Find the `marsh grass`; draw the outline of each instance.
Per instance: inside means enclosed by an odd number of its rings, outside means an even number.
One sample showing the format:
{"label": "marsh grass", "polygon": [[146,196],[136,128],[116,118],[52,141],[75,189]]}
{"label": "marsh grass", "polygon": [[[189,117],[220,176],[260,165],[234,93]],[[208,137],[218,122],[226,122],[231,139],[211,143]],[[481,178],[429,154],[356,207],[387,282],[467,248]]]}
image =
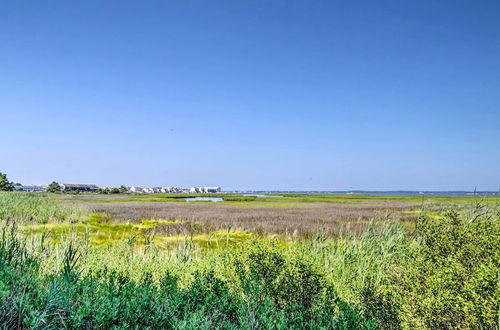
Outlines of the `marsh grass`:
{"label": "marsh grass", "polygon": [[[103,203],[138,202],[171,202],[186,203],[185,198],[192,197],[219,197],[225,200],[218,203],[236,206],[251,207],[258,205],[262,207],[281,207],[281,205],[293,205],[305,207],[310,203],[355,204],[367,203],[394,202],[421,204],[423,200],[428,204],[471,204],[479,202],[485,205],[496,205],[498,202],[498,197],[494,196],[480,196],[476,195],[466,196],[381,196],[354,194],[280,194],[280,198],[272,197],[265,197],[245,196],[240,194],[228,193],[204,194],[174,194],[157,193],[153,194],[115,194],[111,195],[91,194],[68,195],[66,194],[44,194],[52,198],[85,203]],[[208,204],[213,202],[196,202]]]}
{"label": "marsh grass", "polygon": [[[66,223],[54,221],[56,227],[47,230],[42,220],[11,209],[0,221],[0,322],[4,328],[225,328],[230,329],[291,328],[376,329],[421,328],[425,329],[448,328],[497,329],[500,291],[498,280],[500,254],[500,209],[482,204],[476,204],[433,216],[434,210],[422,209],[415,224],[415,233],[409,233],[401,222],[381,219],[368,221],[362,229],[341,228],[333,240],[326,227],[319,228],[310,239],[272,237],[243,232],[233,225],[203,233],[206,228],[155,217],[148,219],[140,218],[117,224],[109,213],[87,214],[82,223],[67,223],[69,227],[57,234],[60,239],[57,243],[50,239],[50,230]],[[94,244],[89,226],[96,226],[98,231],[127,232],[127,235],[106,236],[113,244]],[[173,235],[165,241],[157,240],[155,231],[171,226],[187,226],[187,235]],[[17,203],[25,202],[32,206],[31,194],[15,196]],[[142,243],[137,245],[138,235],[129,235],[131,230],[143,234]],[[46,207],[67,207],[55,201]],[[388,208],[385,202],[379,210],[383,213]],[[27,239],[25,230],[34,230]],[[400,211],[407,211],[405,204]]]}
{"label": "marsh grass", "polygon": [[19,223],[32,223],[45,224],[57,222],[78,222],[86,219],[89,213],[85,209],[73,206],[63,206],[55,200],[47,198],[43,198],[35,193],[13,192],[0,192],[0,219],[12,218]]}
{"label": "marsh grass", "polygon": [[244,247],[231,247],[219,252],[195,252],[188,244],[179,247],[176,253],[166,254],[155,248],[136,249],[126,240],[112,247],[95,248],[75,239],[56,245],[33,243],[29,248],[19,240],[14,227],[4,226],[0,249],[0,300],[0,322],[7,327],[44,327],[99,328],[122,327],[181,328],[290,328],[337,327],[342,324],[369,326],[373,323],[362,317],[360,313],[346,304],[337,304],[335,294],[330,290],[321,270],[305,258],[266,240],[251,241]]}
{"label": "marsh grass", "polygon": [[[410,238],[399,224],[369,227],[361,236],[345,232],[334,241],[328,240],[324,231],[319,231],[312,241],[293,241],[286,244],[279,240],[255,237],[236,245],[227,244],[223,249],[196,249],[188,239],[167,254],[152,241],[137,248],[132,240],[118,240],[116,244],[97,247],[78,237],[73,237],[56,246],[45,240],[20,240],[14,225],[3,223],[0,238],[0,322],[7,327],[41,327],[102,328],[135,326],[157,328],[328,328],[341,329],[364,328],[494,328],[496,323],[499,291],[497,280],[499,236],[498,213],[488,213],[470,223],[452,214],[441,223],[437,219],[421,218],[416,239]],[[450,240],[450,235],[461,237],[458,241]],[[453,259],[449,255],[449,248],[454,250]],[[469,308],[479,303],[482,308]]]}
{"label": "marsh grass", "polygon": [[[96,212],[104,212],[110,214],[111,219],[118,222],[140,222],[143,218],[161,219],[172,221],[179,221],[185,224],[177,228],[198,234],[203,233],[207,234],[211,231],[225,231],[229,226],[233,229],[252,233],[262,236],[273,236],[277,235],[286,239],[297,238],[309,239],[313,238],[318,230],[326,228],[328,237],[335,238],[342,230],[350,230],[355,233],[362,232],[374,219],[377,223],[384,224],[390,222],[405,222],[410,223],[416,219],[417,214],[406,214],[402,212],[412,210],[418,205],[401,202],[376,202],[355,204],[307,203],[307,207],[281,207],[275,208],[254,206],[250,208],[217,203],[207,204],[173,203],[161,203],[151,202],[133,203],[123,202],[106,204],[86,204],[89,210]],[[158,233],[175,234],[176,227],[169,226],[164,229],[158,228]],[[192,224],[190,229],[187,224]]]}

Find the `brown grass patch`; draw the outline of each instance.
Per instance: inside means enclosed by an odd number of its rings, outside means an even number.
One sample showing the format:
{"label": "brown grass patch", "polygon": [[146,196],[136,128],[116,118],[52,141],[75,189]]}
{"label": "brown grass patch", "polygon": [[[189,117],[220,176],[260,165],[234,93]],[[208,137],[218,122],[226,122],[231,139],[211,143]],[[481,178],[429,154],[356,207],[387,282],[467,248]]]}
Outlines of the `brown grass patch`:
{"label": "brown grass patch", "polygon": [[130,221],[134,222],[147,219],[179,221],[183,223],[175,226],[161,226],[157,229],[167,235],[178,234],[209,232],[215,230],[244,230],[263,235],[280,235],[304,237],[312,237],[321,229],[326,230],[329,237],[335,236],[342,231],[357,233],[363,231],[371,222],[380,223],[399,221],[413,221],[417,216],[413,214],[403,214],[402,211],[414,209],[419,205],[412,203],[389,201],[371,201],[366,203],[352,204],[308,203],[308,208],[280,208],[259,207],[245,208],[232,205],[212,203],[198,203],[124,202],[118,202],[107,204],[98,203],[84,205],[93,211],[109,213],[113,221]]}

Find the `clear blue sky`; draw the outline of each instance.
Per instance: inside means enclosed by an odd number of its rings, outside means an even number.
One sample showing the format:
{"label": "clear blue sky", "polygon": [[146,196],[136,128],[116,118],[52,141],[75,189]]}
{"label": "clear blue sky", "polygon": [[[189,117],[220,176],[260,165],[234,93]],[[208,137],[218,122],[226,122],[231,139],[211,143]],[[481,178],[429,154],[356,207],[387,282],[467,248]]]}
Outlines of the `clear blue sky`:
{"label": "clear blue sky", "polygon": [[327,190],[359,189],[380,190],[405,189],[420,190],[499,189],[500,177],[500,1],[232,1],[181,1],[4,1],[0,7],[0,172],[6,172],[12,180],[27,184],[51,182],[92,183],[103,185],[219,185],[226,189],[264,189]]}

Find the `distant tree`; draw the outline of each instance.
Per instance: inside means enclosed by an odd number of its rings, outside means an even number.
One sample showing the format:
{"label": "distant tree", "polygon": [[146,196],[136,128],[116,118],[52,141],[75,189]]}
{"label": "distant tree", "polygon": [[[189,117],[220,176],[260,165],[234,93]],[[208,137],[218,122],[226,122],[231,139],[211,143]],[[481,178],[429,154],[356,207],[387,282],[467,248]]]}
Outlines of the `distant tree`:
{"label": "distant tree", "polygon": [[8,180],[7,175],[0,172],[0,191],[11,191],[15,188],[14,187],[13,183]]}
{"label": "distant tree", "polygon": [[118,194],[120,193],[120,189],[115,187],[113,188],[108,192],[111,194]]}
{"label": "distant tree", "polygon": [[109,189],[107,188],[99,188],[97,191],[97,193],[103,194],[107,194],[109,193]]}
{"label": "distant tree", "polygon": [[128,190],[126,186],[122,185],[121,185],[119,189],[120,193],[126,193]]}
{"label": "distant tree", "polygon": [[56,193],[61,192],[61,187],[57,182],[53,181],[48,187],[47,191],[50,192]]}

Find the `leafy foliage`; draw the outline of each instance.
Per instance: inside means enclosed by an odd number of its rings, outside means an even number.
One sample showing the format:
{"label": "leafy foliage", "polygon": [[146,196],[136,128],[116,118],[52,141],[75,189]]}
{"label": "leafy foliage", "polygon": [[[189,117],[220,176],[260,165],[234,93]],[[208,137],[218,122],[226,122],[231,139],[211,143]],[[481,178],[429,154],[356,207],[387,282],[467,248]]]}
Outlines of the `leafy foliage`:
{"label": "leafy foliage", "polygon": [[0,172],[0,191],[12,191],[14,188],[14,184],[8,180],[7,175],[3,173]]}
{"label": "leafy foliage", "polygon": [[472,217],[474,222],[460,216],[454,211],[450,211],[443,220],[421,217],[417,225],[419,244],[409,256],[401,285],[402,299],[402,322],[409,327],[442,328],[495,328],[499,309],[500,288],[498,282],[498,271],[500,267],[500,218],[497,212],[481,217]]}
{"label": "leafy foliage", "polygon": [[98,193],[103,194],[118,194],[127,192],[127,188],[123,185],[118,188],[117,187],[109,188],[99,188],[97,191]]}
{"label": "leafy foliage", "polygon": [[61,192],[61,187],[58,182],[52,181],[54,182],[50,183],[47,190],[48,192],[57,193]]}

